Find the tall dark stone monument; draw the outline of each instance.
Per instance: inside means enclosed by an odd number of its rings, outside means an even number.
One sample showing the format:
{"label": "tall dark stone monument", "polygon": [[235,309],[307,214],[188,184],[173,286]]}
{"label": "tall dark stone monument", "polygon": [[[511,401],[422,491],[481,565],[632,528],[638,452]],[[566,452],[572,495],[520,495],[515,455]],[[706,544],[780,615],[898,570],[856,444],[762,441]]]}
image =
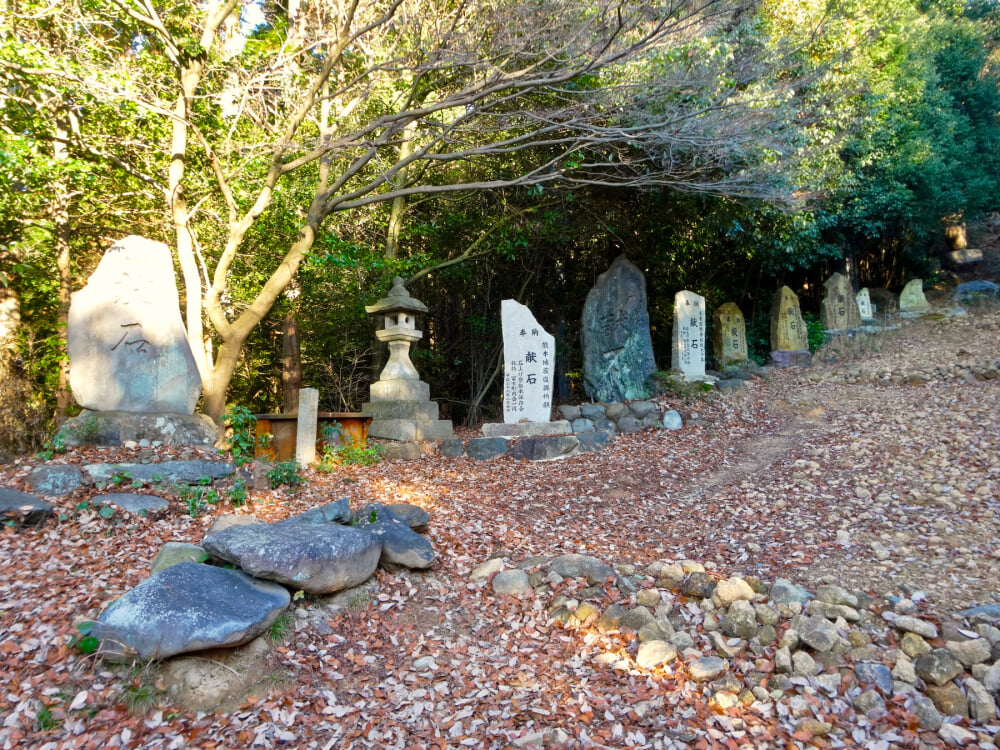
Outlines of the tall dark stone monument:
{"label": "tall dark stone monument", "polygon": [[649,378],[656,370],[650,334],[644,274],[622,255],[615,259],[607,271],[599,276],[595,285],[588,294],[584,306],[581,335],[584,360],[583,370],[585,391],[591,399],[607,402],[643,398],[650,394]]}

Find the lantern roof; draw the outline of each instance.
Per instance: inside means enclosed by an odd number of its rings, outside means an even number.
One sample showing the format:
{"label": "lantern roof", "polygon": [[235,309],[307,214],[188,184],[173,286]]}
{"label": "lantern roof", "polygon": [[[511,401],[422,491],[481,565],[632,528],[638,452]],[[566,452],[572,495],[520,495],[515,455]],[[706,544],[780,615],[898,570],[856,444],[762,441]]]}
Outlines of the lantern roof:
{"label": "lantern roof", "polygon": [[393,284],[386,297],[379,300],[374,304],[365,307],[367,314],[383,314],[398,312],[426,313],[428,309],[426,305],[420,301],[411,297],[404,285],[404,279],[398,276],[393,279]]}

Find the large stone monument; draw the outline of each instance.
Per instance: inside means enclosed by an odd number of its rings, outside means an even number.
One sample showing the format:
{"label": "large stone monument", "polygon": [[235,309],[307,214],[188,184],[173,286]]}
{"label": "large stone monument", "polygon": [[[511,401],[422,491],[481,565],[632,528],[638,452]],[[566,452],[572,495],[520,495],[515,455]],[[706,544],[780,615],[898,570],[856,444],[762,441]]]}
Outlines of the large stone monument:
{"label": "large stone monument", "polygon": [[680,372],[684,380],[691,381],[705,380],[705,326],[706,322],[705,299],[694,292],[683,290],[675,294],[673,313],[673,329],[671,369]]}
{"label": "large stone monument", "polygon": [[906,284],[899,297],[899,309],[901,313],[921,313],[930,310],[930,306],[924,295],[923,288],[923,283],[921,279],[914,279]]}
{"label": "large stone monument", "polygon": [[137,236],[130,236],[116,243],[105,254],[85,287],[73,295],[69,312],[67,336],[70,361],[70,384],[75,399],[85,410],[192,414],[200,395],[201,381],[180,314],[179,300],[170,250],[164,244]]}
{"label": "large stone monument", "polygon": [[62,426],[59,433],[68,445],[119,445],[129,441],[184,445],[211,445],[218,437],[218,427],[209,416],[193,413],[201,392],[201,381],[181,317],[171,253],[166,245],[136,235],[118,241],[106,252],[86,286],[72,296],[67,326],[70,384],[74,397],[85,410]]}
{"label": "large stone monument", "polygon": [[748,350],[745,329],[745,319],[736,303],[728,302],[717,308],[713,315],[713,331],[712,336],[713,352],[717,365],[721,368],[744,365],[748,360]]}
{"label": "large stone monument", "polygon": [[834,273],[824,284],[824,295],[821,305],[820,318],[824,329],[828,331],[846,331],[858,329],[861,325],[861,317],[850,280],[844,274]]}
{"label": "large stone monument", "polygon": [[811,355],[808,348],[808,332],[801,312],[798,298],[790,288],[783,286],[776,293],[772,304],[770,320],[771,349],[771,361],[778,366],[805,365],[811,363]]}
{"label": "large stone monument", "polygon": [[609,402],[643,398],[649,394],[649,379],[656,369],[649,328],[645,282],[642,272],[622,255],[615,259],[607,271],[600,275],[587,296],[583,312],[581,338],[584,360],[583,364],[584,388],[589,397],[598,401]]}
{"label": "large stone monument", "polygon": [[387,296],[371,306],[366,306],[366,312],[384,316],[384,327],[376,333],[377,338],[388,343],[390,355],[378,382],[371,384],[370,401],[362,405],[362,412],[376,414],[367,431],[370,436],[406,442],[452,438],[453,432],[451,420],[439,420],[438,404],[429,399],[429,385],[421,380],[409,356],[410,345],[423,337],[422,331],[416,329],[416,315],[427,312],[427,307],[421,302],[411,297],[401,277],[396,277]]}

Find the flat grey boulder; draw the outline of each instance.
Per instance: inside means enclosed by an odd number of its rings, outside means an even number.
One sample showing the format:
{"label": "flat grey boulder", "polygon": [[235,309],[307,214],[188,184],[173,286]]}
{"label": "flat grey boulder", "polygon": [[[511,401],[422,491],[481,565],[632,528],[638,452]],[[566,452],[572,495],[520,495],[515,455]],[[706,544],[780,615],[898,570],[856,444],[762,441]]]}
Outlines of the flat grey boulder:
{"label": "flat grey boulder", "polygon": [[65,423],[59,431],[67,446],[75,447],[84,445],[117,446],[129,441],[139,442],[145,440],[151,444],[200,446],[207,447],[215,443],[219,436],[219,427],[211,418],[203,414],[147,413],[113,410],[109,411],[85,411]]}
{"label": "flat grey boulder", "polygon": [[235,470],[234,463],[225,461],[190,460],[179,460],[145,464],[128,463],[116,464],[88,464],[84,468],[96,482],[107,482],[117,475],[127,474],[131,479],[149,483],[164,482],[196,482],[204,477],[214,480],[231,475]]}
{"label": "flat grey boulder", "polygon": [[201,546],[179,542],[167,542],[161,548],[152,562],[150,568],[151,575],[174,565],[184,562],[202,563],[210,559],[208,554]]}
{"label": "flat grey boulder", "polygon": [[26,479],[26,483],[32,492],[45,496],[63,496],[69,494],[83,485],[83,473],[80,468],[74,465],[43,465],[35,468],[31,471]]}
{"label": "flat grey boulder", "polygon": [[559,435],[557,436],[525,437],[517,441],[509,452],[512,457],[529,461],[547,461],[565,458],[575,455],[579,452],[579,439],[572,435]]}
{"label": "flat grey boulder", "polygon": [[143,511],[167,509],[170,502],[161,497],[156,496],[130,493],[109,493],[102,495],[98,495],[91,499],[93,503],[115,506],[132,513],[139,513]]}
{"label": "flat grey boulder", "polygon": [[255,577],[275,581],[312,593],[329,593],[360,584],[374,573],[382,553],[382,543],[367,530],[334,524],[277,523],[233,526],[206,536],[201,545],[214,557],[230,562]]}
{"label": "flat grey boulder", "polygon": [[612,568],[595,557],[577,554],[567,554],[554,558],[549,565],[549,570],[565,578],[586,577],[591,585],[604,583],[608,578],[617,578]]}
{"label": "flat grey boulder", "polygon": [[33,524],[40,523],[53,513],[53,506],[36,495],[13,489],[0,487],[0,521],[12,520],[27,524]]}
{"label": "flat grey boulder", "polygon": [[435,562],[435,555],[431,542],[413,530],[387,507],[377,503],[369,503],[357,513],[357,528],[367,531],[376,537],[382,546],[379,563],[384,569],[399,566],[416,569],[424,569],[429,567]]}
{"label": "flat grey boulder", "polygon": [[253,579],[240,571],[187,562],[182,562],[160,571],[110,605],[98,618],[92,634],[101,641],[100,652],[111,657],[135,654],[140,660],[161,659],[178,654],[218,647],[231,647],[246,643],[264,632],[290,603],[289,591],[277,584]]}
{"label": "flat grey boulder", "polygon": [[582,452],[591,452],[598,451],[609,445],[614,440],[614,434],[605,431],[601,432],[591,431],[593,432],[580,433],[576,435],[579,442],[579,450]]}
{"label": "flat grey boulder", "polygon": [[470,458],[477,460],[487,460],[506,455],[508,447],[508,442],[506,438],[500,437],[485,437],[471,439],[465,443],[465,455]]}
{"label": "flat grey boulder", "polygon": [[348,498],[343,498],[309,510],[287,519],[281,523],[302,523],[313,524],[336,523],[349,524],[352,517]]}
{"label": "flat grey boulder", "polygon": [[405,523],[413,530],[419,532],[426,531],[429,525],[430,518],[430,514],[425,510],[419,506],[407,503],[396,503],[385,506],[394,516]]}

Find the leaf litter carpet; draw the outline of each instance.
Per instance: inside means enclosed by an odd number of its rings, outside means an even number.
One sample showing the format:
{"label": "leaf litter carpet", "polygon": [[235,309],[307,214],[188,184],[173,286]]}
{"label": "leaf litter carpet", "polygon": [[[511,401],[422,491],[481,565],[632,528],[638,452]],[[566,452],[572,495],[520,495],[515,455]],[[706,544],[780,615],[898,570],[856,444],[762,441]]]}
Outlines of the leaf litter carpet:
{"label": "leaf litter carpet", "polygon": [[[710,703],[710,688],[687,679],[683,662],[653,669],[613,668],[600,656],[625,646],[586,628],[570,630],[550,620],[546,609],[553,592],[502,597],[468,575],[490,557],[503,557],[511,567],[528,558],[579,552],[640,571],[655,560],[698,561],[714,576],[784,577],[809,589],[826,582],[878,596],[925,592],[922,616],[934,619],[963,607],[1000,602],[1000,380],[976,380],[948,367],[962,358],[989,359],[1000,353],[1000,315],[987,311],[963,319],[909,322],[863,357],[867,370],[924,373],[903,383],[882,385],[857,376],[858,361],[818,361],[814,368],[780,371],[751,383],[749,393],[690,400],[664,399],[662,405],[682,411],[685,428],[621,436],[606,450],[552,463],[447,459],[430,452],[420,460],[315,473],[298,493],[263,492],[241,509],[220,506],[193,520],[176,498],[168,511],[107,519],[77,506],[96,490],[88,487],[57,501],[67,520],[0,532],[0,748],[263,748],[750,747],[930,747],[942,744],[895,703],[866,717],[845,701],[802,688],[774,700],[722,709]],[[164,694],[154,665],[131,671],[82,655],[69,645],[75,622],[96,616],[108,603],[143,580],[159,547],[167,541],[199,542],[215,516],[231,511],[276,520],[344,496],[356,507],[370,501],[414,503],[428,509],[438,561],[428,573],[378,573],[378,592],[336,615],[319,600],[298,599],[291,634],[272,649],[265,672],[242,703],[225,712],[197,713],[179,708]],[[136,461],[136,451],[87,449],[58,457],[72,463]],[[2,470],[2,484],[18,488],[37,459],[27,458]],[[831,723],[834,730],[821,736],[802,729],[802,715]],[[136,685],[149,685],[152,706],[136,707]],[[178,450],[159,449],[154,460],[178,457]]]}

